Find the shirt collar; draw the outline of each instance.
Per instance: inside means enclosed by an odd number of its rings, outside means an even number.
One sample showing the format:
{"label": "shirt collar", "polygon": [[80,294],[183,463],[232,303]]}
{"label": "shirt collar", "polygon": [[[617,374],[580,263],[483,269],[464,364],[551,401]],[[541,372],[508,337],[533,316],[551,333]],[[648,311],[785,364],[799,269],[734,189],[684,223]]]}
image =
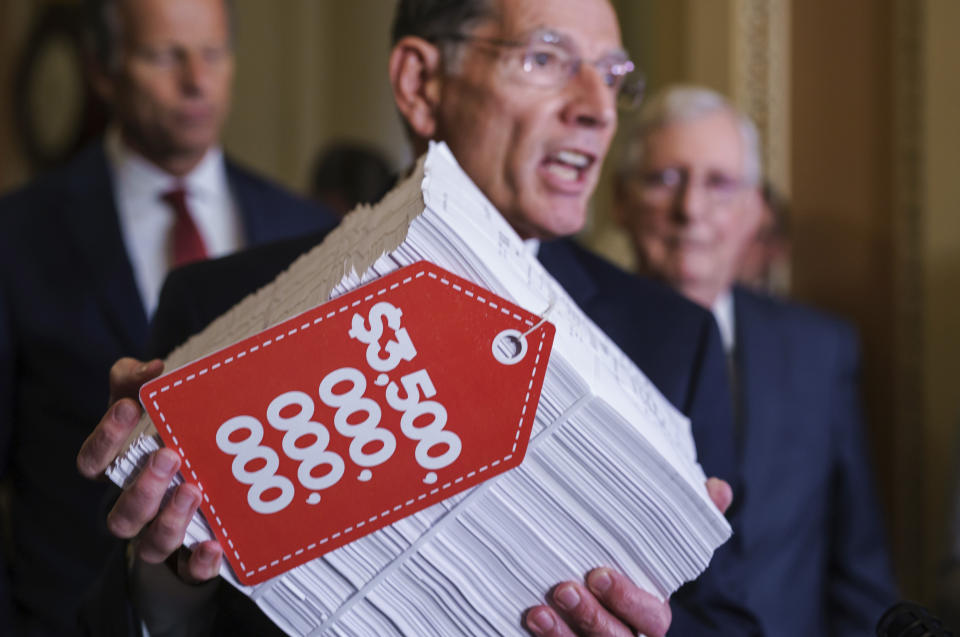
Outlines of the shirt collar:
{"label": "shirt collar", "polygon": [[717,297],[711,309],[718,326],[722,342],[725,352],[729,354],[733,351],[735,344],[735,321],[733,303],[733,297],[730,290],[727,290]]}
{"label": "shirt collar", "polygon": [[129,147],[123,140],[119,128],[113,125],[107,132],[105,140],[105,150],[116,180],[125,195],[132,198],[153,198],[182,184],[192,196],[204,199],[216,197],[227,191],[227,183],[225,165],[222,149],[217,146],[211,147],[193,170],[181,179],[171,175]]}

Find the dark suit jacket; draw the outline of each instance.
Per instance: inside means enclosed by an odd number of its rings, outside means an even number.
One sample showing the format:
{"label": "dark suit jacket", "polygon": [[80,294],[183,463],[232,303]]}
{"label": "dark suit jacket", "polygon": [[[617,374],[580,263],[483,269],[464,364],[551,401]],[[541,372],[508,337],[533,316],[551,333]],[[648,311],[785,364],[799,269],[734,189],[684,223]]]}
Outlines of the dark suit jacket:
{"label": "dark suit jacket", "polygon": [[814,311],[738,289],[734,291],[735,351],[742,473],[740,546],[743,550],[748,604],[761,620],[765,635],[786,636],[872,634],[878,618],[896,599],[870,468],[866,459],[864,437],[859,408],[859,354],[852,327]]}
{"label": "dark suit jacket", "polygon": [[[736,486],[734,442],[726,363],[715,324],[709,314],[657,282],[637,279],[565,239],[541,245],[539,259],[582,309],[626,352],[676,406],[693,419],[700,460],[708,474],[723,477]],[[317,243],[320,237],[298,239],[255,249],[223,259],[192,265],[171,274],[162,292],[151,342],[151,355],[163,356],[251,292],[270,281],[297,256]],[[673,600],[676,635],[753,635],[755,625],[736,597],[736,587],[725,581],[705,578],[682,590]],[[262,634],[268,627],[230,621],[238,617],[250,617],[251,613],[236,608],[252,605],[227,589],[221,602],[229,610],[221,613],[221,634]],[[720,549],[714,561],[722,562],[730,549]]]}
{"label": "dark suit jacket", "polygon": [[[87,149],[63,169],[0,200],[0,464],[12,484],[14,558],[9,571],[19,618],[47,626],[51,634],[69,634],[67,625],[109,550],[117,545],[102,528],[104,515],[101,504],[106,486],[81,480],[75,469],[75,453],[107,405],[107,377],[111,364],[121,356],[142,356],[149,327],[122,240],[107,161],[101,143]],[[334,217],[228,162],[228,181],[243,218],[247,243],[256,244],[332,226]],[[24,624],[18,634],[29,634]]]}

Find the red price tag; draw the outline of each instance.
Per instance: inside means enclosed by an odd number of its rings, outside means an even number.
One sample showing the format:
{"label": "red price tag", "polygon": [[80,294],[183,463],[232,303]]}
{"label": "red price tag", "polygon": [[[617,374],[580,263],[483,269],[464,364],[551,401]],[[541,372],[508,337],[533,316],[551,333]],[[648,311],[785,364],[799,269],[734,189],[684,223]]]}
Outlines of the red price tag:
{"label": "red price tag", "polygon": [[256,584],[477,484],[519,464],[524,457],[554,335],[554,325],[426,261],[405,268],[143,385],[139,396],[166,444],[183,457],[182,474],[203,491],[202,508],[241,583]]}

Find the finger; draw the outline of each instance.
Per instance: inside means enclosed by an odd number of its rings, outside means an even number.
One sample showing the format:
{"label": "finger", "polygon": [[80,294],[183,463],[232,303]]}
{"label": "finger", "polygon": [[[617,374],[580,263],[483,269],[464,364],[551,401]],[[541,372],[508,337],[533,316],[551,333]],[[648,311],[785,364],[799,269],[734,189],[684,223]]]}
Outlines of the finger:
{"label": "finger", "polygon": [[134,483],[121,494],[107,518],[107,525],[111,533],[120,538],[129,539],[140,533],[150,520],[156,516],[164,494],[170,482],[180,465],[179,456],[172,449],[162,448],[153,454],[144,469],[138,476]]}
{"label": "finger", "polygon": [[590,591],[580,584],[572,582],[565,582],[554,588],[548,600],[558,611],[565,624],[571,629],[573,634],[583,637],[633,637],[634,632],[604,607]]}
{"label": "finger", "polygon": [[193,551],[182,553],[178,565],[178,572],[181,578],[190,583],[201,583],[219,575],[222,557],[222,547],[214,540],[200,543],[194,547]]}
{"label": "finger", "polygon": [[138,404],[128,398],[117,402],[107,412],[84,442],[77,455],[77,469],[87,479],[95,479],[101,476],[113,460],[122,450],[122,445],[138,422],[141,414]]}
{"label": "finger", "polygon": [[163,360],[155,359],[146,362],[128,357],[117,360],[112,366],[109,374],[110,400],[111,404],[121,398],[136,398],[141,385],[159,375],[163,370]]}
{"label": "finger", "polygon": [[722,513],[726,512],[733,500],[733,493],[732,489],[728,483],[718,478],[712,477],[707,480],[706,485],[708,493],[716,506]]}
{"label": "finger", "polygon": [[164,561],[182,545],[187,527],[200,502],[200,490],[194,485],[185,483],[178,486],[169,501],[161,510],[137,540],[137,555],[143,560],[149,563],[159,563]]}
{"label": "finger", "polygon": [[671,613],[669,605],[636,586],[629,578],[608,568],[598,568],[589,573],[586,580],[588,587],[598,601],[622,622],[638,632],[651,637],[661,637],[666,633],[671,621]]}
{"label": "finger", "polygon": [[529,632],[539,637],[574,637],[574,633],[564,622],[559,616],[554,609],[546,605],[541,605],[528,609],[524,616],[523,621],[524,625]]}

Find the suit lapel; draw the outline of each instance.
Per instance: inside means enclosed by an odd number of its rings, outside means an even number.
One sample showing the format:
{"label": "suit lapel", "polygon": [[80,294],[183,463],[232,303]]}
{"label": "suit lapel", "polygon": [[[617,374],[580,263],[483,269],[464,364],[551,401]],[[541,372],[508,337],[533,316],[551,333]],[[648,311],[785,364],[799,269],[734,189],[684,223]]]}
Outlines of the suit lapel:
{"label": "suit lapel", "polygon": [[739,446],[742,474],[747,485],[753,483],[751,474],[754,467],[777,453],[777,441],[782,427],[787,426],[784,420],[788,410],[782,399],[786,396],[787,371],[789,367],[788,353],[775,316],[770,315],[771,309],[742,290],[734,290],[734,307],[736,326],[736,350],[735,354],[739,411],[738,416]]}
{"label": "suit lapel", "polygon": [[106,323],[122,345],[123,350],[139,356],[146,338],[147,324],[143,306],[121,235],[107,161],[101,143],[85,152],[77,161],[76,168],[67,180],[63,208],[64,225],[71,235],[78,250],[80,261],[76,266],[85,270],[92,290],[106,318]]}
{"label": "suit lapel", "polygon": [[539,261],[585,313],[590,315],[589,308],[592,301],[597,296],[597,287],[591,276],[582,265],[568,239],[560,239],[541,243],[537,256]]}
{"label": "suit lapel", "polygon": [[282,224],[282,216],[278,216],[273,208],[276,204],[275,200],[265,196],[263,190],[229,159],[225,159],[227,179],[232,196],[243,224],[246,247],[283,238],[288,234]]}
{"label": "suit lapel", "polygon": [[253,245],[265,238],[267,229],[264,225],[268,216],[261,213],[262,202],[258,200],[256,189],[252,188],[249,182],[229,159],[225,159],[225,163],[228,186],[243,224],[245,241],[247,246]]}

